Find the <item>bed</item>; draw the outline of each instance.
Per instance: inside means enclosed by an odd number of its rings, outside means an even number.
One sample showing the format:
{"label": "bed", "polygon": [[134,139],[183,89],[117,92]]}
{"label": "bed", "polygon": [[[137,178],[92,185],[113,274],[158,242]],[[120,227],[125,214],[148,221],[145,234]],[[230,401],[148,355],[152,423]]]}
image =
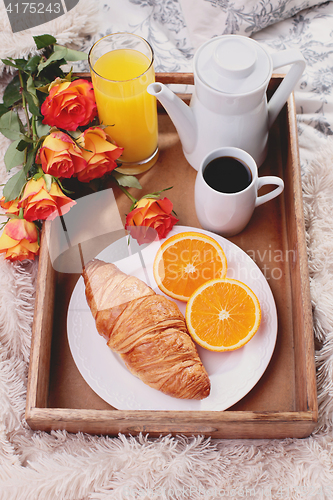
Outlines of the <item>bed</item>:
{"label": "bed", "polygon": [[[331,204],[333,193],[333,45],[333,2],[294,0],[233,0],[131,0],[81,0],[74,8],[57,21],[17,34],[12,34],[3,6],[0,19],[0,57],[24,55],[34,50],[31,34],[53,33],[61,43],[69,44],[88,52],[92,44],[106,34],[123,31],[139,34],[149,41],[155,53],[155,72],[191,72],[193,55],[199,45],[213,36],[234,33],[252,37],[272,52],[297,47],[306,59],[306,68],[294,91],[296,106],[300,159],[303,183],[303,193],[316,352],[319,423],[313,435],[303,440],[291,439],[264,441],[209,440],[199,436],[191,438],[166,436],[154,439],[148,436],[108,438],[56,431],[49,433],[31,431],[24,420],[25,396],[37,264],[12,265],[0,260],[0,298],[0,460],[2,467],[0,474],[0,500],[58,499],[93,500],[136,498],[182,498],[218,500],[223,497],[242,498],[284,498],[288,499],[333,498],[332,439],[333,385],[333,232],[333,218]],[[7,175],[2,159],[0,165],[0,181],[4,182]],[[1,151],[5,150],[9,142],[0,138]],[[2,64],[2,83],[8,79]],[[81,63],[76,69],[84,71],[88,68]]]}

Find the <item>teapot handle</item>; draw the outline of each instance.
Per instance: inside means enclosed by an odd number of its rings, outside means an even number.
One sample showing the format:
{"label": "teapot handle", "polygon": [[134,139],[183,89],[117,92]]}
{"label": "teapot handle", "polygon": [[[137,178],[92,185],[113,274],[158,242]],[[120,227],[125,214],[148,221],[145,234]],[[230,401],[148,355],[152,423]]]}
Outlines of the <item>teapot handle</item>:
{"label": "teapot handle", "polygon": [[273,71],[278,68],[287,65],[292,64],[292,65],[288,72],[271,98],[268,104],[268,127],[271,127],[295,86],[304,71],[306,65],[304,57],[299,50],[294,49],[290,50],[286,50],[272,54],[270,54],[273,62]]}

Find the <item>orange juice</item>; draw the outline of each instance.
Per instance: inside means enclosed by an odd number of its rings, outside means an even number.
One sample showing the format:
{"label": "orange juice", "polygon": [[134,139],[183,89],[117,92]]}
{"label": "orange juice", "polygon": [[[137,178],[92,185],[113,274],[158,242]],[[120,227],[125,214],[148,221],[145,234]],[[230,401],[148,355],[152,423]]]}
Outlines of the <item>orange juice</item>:
{"label": "orange juice", "polygon": [[156,80],[152,63],[147,56],[137,50],[129,49],[116,49],[108,52],[99,57],[93,66],[92,79],[100,122],[107,126],[106,131],[118,146],[124,147],[124,151],[120,159],[125,163],[141,162],[152,156],[157,148],[157,121],[156,98],[150,95],[146,90],[148,85]]}

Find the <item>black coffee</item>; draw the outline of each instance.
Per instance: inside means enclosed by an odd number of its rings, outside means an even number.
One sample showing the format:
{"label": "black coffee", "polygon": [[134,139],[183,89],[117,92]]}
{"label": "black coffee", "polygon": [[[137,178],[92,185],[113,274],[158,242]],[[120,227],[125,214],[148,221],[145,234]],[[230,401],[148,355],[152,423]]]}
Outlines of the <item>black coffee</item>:
{"label": "black coffee", "polygon": [[249,167],[234,157],[218,157],[208,163],[203,172],[203,176],[207,184],[212,188],[217,191],[225,193],[235,193],[241,191],[250,185],[252,179],[252,175]]}

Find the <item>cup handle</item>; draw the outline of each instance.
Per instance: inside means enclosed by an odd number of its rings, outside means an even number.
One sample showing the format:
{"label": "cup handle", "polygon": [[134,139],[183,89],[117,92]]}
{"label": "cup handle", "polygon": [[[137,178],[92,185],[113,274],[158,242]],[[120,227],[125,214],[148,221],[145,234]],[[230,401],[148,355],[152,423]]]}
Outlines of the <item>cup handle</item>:
{"label": "cup handle", "polygon": [[274,122],[283,106],[300,78],[305,68],[306,64],[305,60],[301,52],[295,48],[290,50],[285,50],[271,54],[273,65],[273,70],[286,65],[292,64],[292,65],[287,74],[271,98],[268,104],[268,127],[270,128]]}
{"label": "cup handle", "polygon": [[262,205],[264,203],[269,201],[277,196],[283,191],[284,187],[284,182],[281,178],[274,176],[266,176],[258,178],[257,190],[259,190],[262,186],[266,185],[273,184],[277,186],[275,189],[268,193],[264,195],[258,196],[256,200],[255,207]]}

